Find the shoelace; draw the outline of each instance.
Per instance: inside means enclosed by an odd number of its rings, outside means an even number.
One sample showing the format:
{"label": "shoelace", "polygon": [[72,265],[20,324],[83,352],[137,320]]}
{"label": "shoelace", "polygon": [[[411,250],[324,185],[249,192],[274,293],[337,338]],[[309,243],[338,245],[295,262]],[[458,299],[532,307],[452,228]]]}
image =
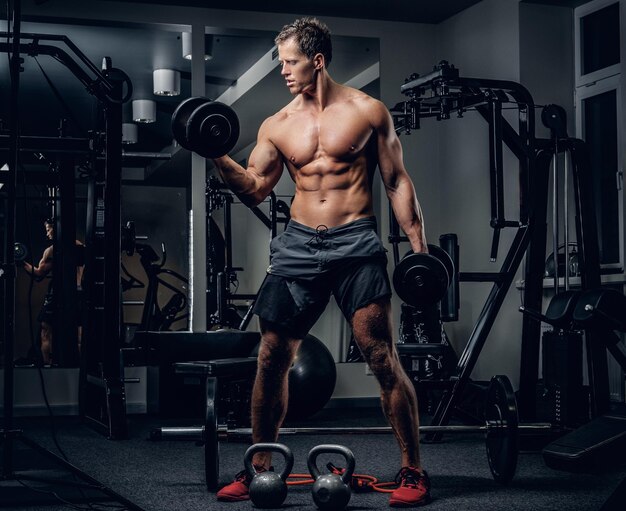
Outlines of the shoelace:
{"label": "shoelace", "polygon": [[249,483],[251,479],[246,470],[241,471],[235,475],[235,481],[238,482]]}
{"label": "shoelace", "polygon": [[396,483],[402,486],[416,488],[421,480],[425,478],[423,474],[418,474],[414,471],[409,469],[403,468],[398,474],[395,479]]}
{"label": "shoelace", "polygon": [[311,239],[306,242],[307,245],[314,243],[321,246],[325,240],[325,238],[328,232],[328,227],[322,224],[317,226],[316,233]]}
{"label": "shoelace", "polygon": [[[252,478],[245,469],[237,473],[234,478],[236,482],[242,482],[247,485],[251,482]],[[261,473],[267,471],[264,467],[255,466],[256,473]],[[273,471],[273,467],[270,467],[270,471]]]}

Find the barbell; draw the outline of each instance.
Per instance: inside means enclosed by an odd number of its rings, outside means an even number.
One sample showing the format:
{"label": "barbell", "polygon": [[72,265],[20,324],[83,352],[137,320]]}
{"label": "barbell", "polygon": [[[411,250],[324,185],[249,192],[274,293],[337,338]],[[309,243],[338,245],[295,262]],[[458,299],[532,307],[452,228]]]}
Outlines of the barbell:
{"label": "barbell", "polygon": [[202,97],[190,97],[181,102],[173,113],[171,123],[172,133],[176,141],[184,148],[194,152],[206,158],[215,158],[227,154],[235,145],[239,137],[240,129],[238,117],[232,108],[225,104]]}
{"label": "barbell", "polygon": [[[502,484],[510,483],[515,474],[519,449],[519,431],[552,431],[552,425],[548,423],[531,423],[519,424],[516,399],[510,380],[505,376],[499,375],[492,378],[486,394],[485,425],[428,425],[419,427],[419,433],[485,433],[486,454],[493,479]],[[225,425],[218,425],[214,404],[207,402],[205,425],[201,427],[162,427],[152,431],[151,440],[163,439],[194,440],[204,444],[205,469],[205,478],[208,489],[212,491],[217,489],[219,478],[219,442],[240,438],[249,438],[252,434],[252,428],[232,428]],[[279,435],[311,434],[309,435],[382,434],[393,433],[392,428],[388,426],[378,427],[301,427],[279,428]],[[208,380],[207,385],[213,384]]]}
{"label": "barbell", "polygon": [[449,254],[437,245],[428,244],[429,253],[416,253],[409,251],[396,266],[393,273],[393,286],[402,301],[421,310],[437,303],[443,298],[455,274],[454,264]]}

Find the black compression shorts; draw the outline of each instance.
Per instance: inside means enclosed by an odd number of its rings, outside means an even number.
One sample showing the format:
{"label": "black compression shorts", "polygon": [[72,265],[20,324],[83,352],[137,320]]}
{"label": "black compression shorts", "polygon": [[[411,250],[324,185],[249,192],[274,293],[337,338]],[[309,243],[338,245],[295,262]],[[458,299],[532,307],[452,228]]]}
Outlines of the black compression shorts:
{"label": "black compression shorts", "polygon": [[376,221],[374,217],[361,219],[332,228],[321,226],[315,229],[290,220],[285,232],[273,239],[270,246],[271,262],[266,278],[258,294],[253,310],[262,319],[278,325],[295,338],[304,338],[326,308],[332,293],[347,320],[350,321],[355,311],[377,300],[391,296],[391,288],[386,269],[387,260],[386,251],[376,232]]}

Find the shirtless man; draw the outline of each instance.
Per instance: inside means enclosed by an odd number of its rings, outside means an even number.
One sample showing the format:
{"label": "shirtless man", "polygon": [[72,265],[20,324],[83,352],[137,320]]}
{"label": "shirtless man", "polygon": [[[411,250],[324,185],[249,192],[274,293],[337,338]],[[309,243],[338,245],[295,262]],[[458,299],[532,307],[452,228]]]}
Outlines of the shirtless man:
{"label": "shirtless man", "polygon": [[[278,181],[285,165],[295,183],[295,195],[291,208],[291,220],[286,230],[271,242],[271,264],[253,310],[260,318],[262,337],[252,397],[252,442],[276,442],[288,401],[288,372],[300,342],[324,310],[332,293],[352,327],[356,342],[380,385],[382,407],[399,443],[402,467],[397,478],[400,487],[391,494],[390,506],[417,506],[430,501],[430,481],[420,465],[417,403],[413,386],[401,367],[392,338],[390,311],[391,290],[386,270],[386,252],[376,233],[376,222],[373,211],[372,183],[377,165],[396,217],[416,253],[427,251],[422,214],[413,185],[403,164],[401,144],[395,132],[391,116],[383,104],[360,91],[334,82],[327,69],[332,57],[330,32],[324,24],[313,18],[304,18],[284,27],[276,39],[282,75],[294,99],[285,107],[262,124],[246,169],[227,156],[214,159],[222,178],[246,205],[253,206],[265,199]],[[242,472],[216,495],[220,501],[237,501],[248,499],[249,476]],[[258,471],[270,469],[271,453],[257,453],[252,461]]]}
{"label": "shirtless man", "polygon": [[[52,344],[54,312],[53,291],[51,283],[44,299],[42,308],[38,315],[38,319],[41,324],[41,351],[44,365],[48,365],[52,364]],[[23,265],[25,271],[34,278],[40,281],[52,272],[53,268],[53,257],[54,245],[52,244],[44,250],[41,260],[36,267],[25,261]],[[76,285],[80,293],[84,268],[82,251],[77,248],[78,256],[76,271]],[[44,223],[46,238],[52,242],[54,241],[54,219],[47,219]],[[81,347],[82,328],[79,324],[78,331],[78,346],[79,352]],[[82,249],[84,246],[82,242],[76,239],[76,246]],[[78,295],[78,302],[81,302],[81,297]]]}

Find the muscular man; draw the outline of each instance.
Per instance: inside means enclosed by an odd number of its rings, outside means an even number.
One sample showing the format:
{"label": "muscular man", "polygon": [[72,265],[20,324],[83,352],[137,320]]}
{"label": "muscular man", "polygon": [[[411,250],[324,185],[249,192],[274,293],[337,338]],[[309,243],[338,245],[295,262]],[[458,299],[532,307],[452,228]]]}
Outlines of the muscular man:
{"label": "muscular man", "polygon": [[[48,365],[52,364],[52,343],[54,314],[53,291],[52,284],[50,284],[47,291],[42,307],[37,318],[41,324],[41,351],[44,364]],[[25,261],[23,264],[25,271],[37,280],[42,280],[52,272],[53,268],[53,258],[54,246],[52,244],[44,250],[41,260],[36,267]],[[78,240],[76,240],[77,253],[76,284],[79,293],[82,288],[81,286],[84,268],[84,258],[83,251],[84,245]],[[54,219],[47,219],[44,223],[46,238],[52,242],[54,241]],[[80,351],[82,327],[78,327],[78,347]],[[80,306],[81,300],[79,295],[77,298]]]}
{"label": "muscular man", "polygon": [[[386,252],[376,233],[376,222],[373,211],[372,182],[378,167],[393,210],[414,251],[427,251],[422,213],[411,181],[403,164],[402,151],[390,114],[383,104],[358,90],[335,83],[327,71],[332,57],[330,32],[324,24],[313,18],[304,18],[284,27],[276,39],[282,75],[294,99],[279,112],[265,120],[259,131],[256,146],[250,155],[248,168],[243,168],[227,156],[213,160],[223,179],[245,204],[252,206],[261,202],[275,186],[285,165],[295,183],[295,195],[291,208],[291,220],[286,231],[271,242],[271,264],[253,310],[260,318],[262,337],[252,397],[252,442],[274,442],[286,413],[288,398],[288,372],[300,342],[322,313],[332,293],[351,325],[356,342],[380,385],[382,407],[399,443],[402,467],[398,475],[399,488],[391,494],[390,506],[410,506],[424,504],[430,500],[430,483],[419,457],[417,403],[413,386],[402,369],[392,338],[390,311],[391,290],[386,270]],[[243,472],[216,494],[219,500],[234,501],[247,499],[249,479]],[[252,461],[258,471],[270,469],[271,453],[257,453]]]}

